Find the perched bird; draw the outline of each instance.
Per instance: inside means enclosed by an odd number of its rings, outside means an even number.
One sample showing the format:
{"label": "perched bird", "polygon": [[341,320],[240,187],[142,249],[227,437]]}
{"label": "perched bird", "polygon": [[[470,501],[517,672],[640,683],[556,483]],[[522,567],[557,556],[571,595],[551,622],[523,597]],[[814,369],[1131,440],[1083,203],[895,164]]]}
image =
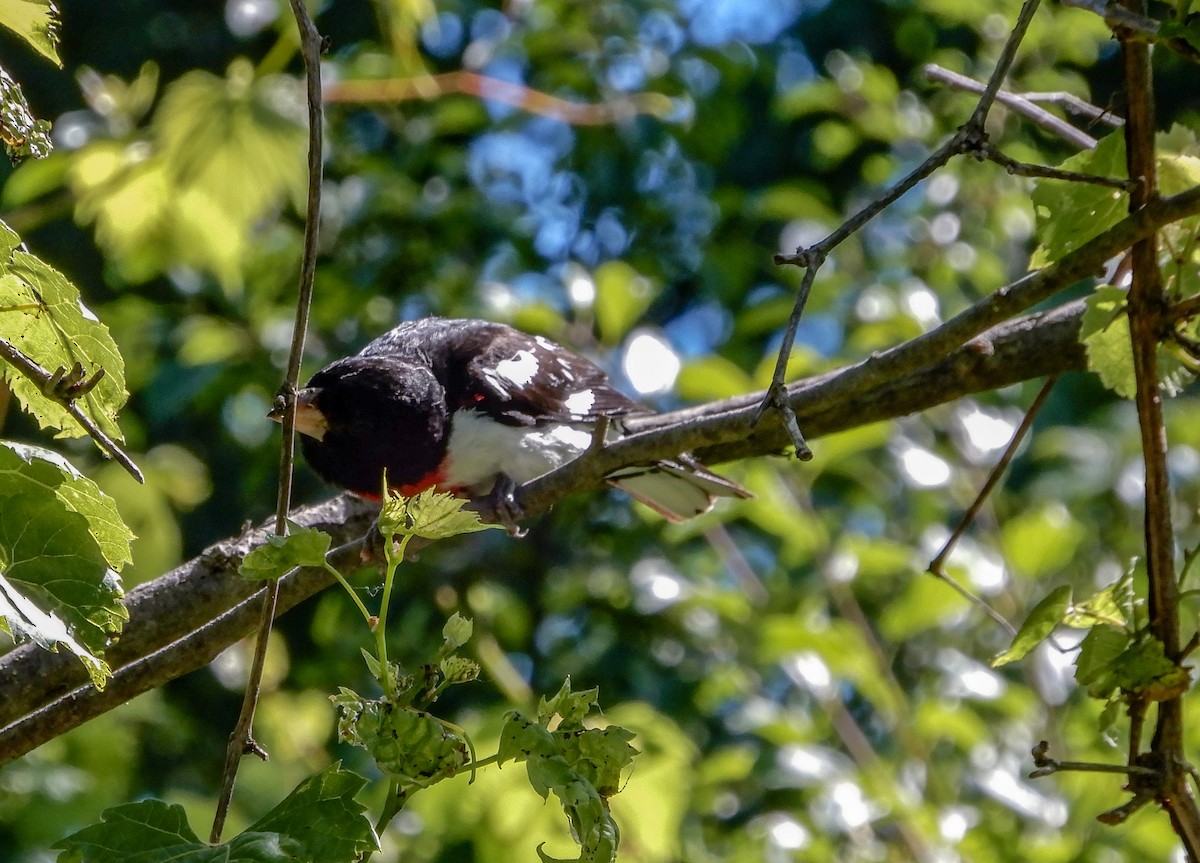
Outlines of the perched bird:
{"label": "perched bird", "polygon": [[[621,437],[623,418],[649,414],[649,410],[612,387],[603,371],[590,361],[550,341],[494,322],[432,318],[403,323],[369,343],[359,354],[333,362],[316,373],[296,397],[296,425],[307,462],[322,479],[365,497],[378,498],[385,470],[389,487],[409,496],[432,486],[475,498],[523,484],[579,456],[591,446],[597,423],[608,418],[607,440]],[[716,497],[750,497],[743,487],[710,471],[687,455],[651,465],[621,469],[607,480],[674,522],[708,511]],[[283,411],[278,406],[268,416],[281,422]]]}

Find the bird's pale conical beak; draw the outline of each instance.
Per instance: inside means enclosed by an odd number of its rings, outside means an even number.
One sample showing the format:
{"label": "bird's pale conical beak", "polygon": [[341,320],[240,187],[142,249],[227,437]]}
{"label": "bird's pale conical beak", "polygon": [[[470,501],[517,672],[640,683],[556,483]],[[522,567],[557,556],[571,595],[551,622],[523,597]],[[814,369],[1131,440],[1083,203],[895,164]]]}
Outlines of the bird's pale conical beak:
{"label": "bird's pale conical beak", "polygon": [[[323,439],[328,430],[328,420],[316,405],[317,389],[311,388],[298,390],[296,397],[296,430],[319,441]],[[269,419],[282,423],[284,415],[284,406],[278,402],[267,415]]]}

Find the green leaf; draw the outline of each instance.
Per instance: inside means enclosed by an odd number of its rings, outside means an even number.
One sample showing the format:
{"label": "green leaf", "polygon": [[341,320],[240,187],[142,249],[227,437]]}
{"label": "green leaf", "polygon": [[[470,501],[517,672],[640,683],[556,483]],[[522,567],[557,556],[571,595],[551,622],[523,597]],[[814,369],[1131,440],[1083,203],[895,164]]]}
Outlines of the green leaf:
{"label": "green leaf", "polygon": [[1132,570],[1113,583],[1086,600],[1073,604],[1063,621],[1065,625],[1078,628],[1091,628],[1103,623],[1111,627],[1122,627],[1126,625],[1132,597]]}
{"label": "green leaf", "polygon": [[82,863],[132,863],[136,861],[169,860],[196,863],[221,860],[227,857],[219,849],[203,845],[189,826],[183,806],[169,805],[157,799],[110,807],[101,814],[101,822],[87,827],[60,841],[54,847],[65,852],[62,857]]}
{"label": "green leaf", "polygon": [[[124,363],[107,328],[83,304],[78,290],[58,272],[36,257],[18,248],[22,239],[5,224],[0,221],[0,336],[52,373],[60,366],[69,369],[77,363],[88,376],[102,369],[104,373],[98,384],[76,402],[101,430],[114,439],[123,439],[115,416],[126,400]],[[41,427],[59,429],[58,437],[78,437],[88,434],[59,403],[44,396],[38,386],[5,363],[2,373],[24,408],[35,417]]]}
{"label": "green leaf", "polygon": [[48,121],[35,118],[20,86],[7,72],[4,68],[0,67],[0,138],[10,159],[14,164],[28,157],[41,159],[49,155],[52,149],[50,134],[51,125]]}
{"label": "green leaf", "polygon": [[411,497],[406,497],[389,492],[379,517],[379,529],[385,540],[390,542],[395,536],[411,535],[431,539],[442,539],[461,534],[491,529],[502,529],[500,525],[482,523],[477,512],[464,509],[468,501],[448,493],[440,493],[431,488]]}
{"label": "green leaf", "polygon": [[131,543],[136,537],[121,518],[114,500],[99,489],[94,482],[81,474],[61,455],[53,451],[30,445],[0,441],[0,491],[5,494],[34,494],[51,491],[62,504],[65,511],[78,513],[86,519],[89,531],[109,566],[117,571],[132,560]]}
{"label": "green leaf", "polygon": [[189,826],[183,807],[153,800],[113,807],[103,811],[100,822],[75,833],[53,846],[63,851],[60,859],[83,863],[151,863],[169,860],[173,863],[295,863],[300,860],[312,863],[341,863],[378,849],[378,842],[370,823],[363,814],[364,807],[353,799],[365,780],[334,765],[302,782],[286,799],[246,831],[224,845],[214,846],[201,842]]}
{"label": "green leaf", "polygon": [[1137,393],[1126,305],[1127,295],[1126,290],[1110,285],[1099,286],[1088,298],[1080,328],[1080,340],[1085,346],[1089,369],[1098,375],[1105,386],[1125,398],[1131,398]]}
{"label": "green leaf", "polygon": [[1152,637],[1144,637],[1129,646],[1113,663],[1113,670],[1117,684],[1122,691],[1132,693],[1151,701],[1167,701],[1185,692],[1190,684],[1190,672],[1171,661],[1166,655],[1162,642]]}
{"label": "green leaf", "polygon": [[[1049,179],[1041,179],[1035,182],[1032,195],[1037,225],[1037,235],[1041,244],[1032,257],[1030,268],[1040,268],[1056,261],[1110,228],[1128,215],[1128,197],[1124,192],[1100,185]],[[1095,148],[1077,154],[1065,160],[1059,167],[1065,170],[1117,178],[1126,178],[1125,150],[1123,132],[1119,130],[1101,139]]]}
{"label": "green leaf", "polygon": [[1048,637],[1062,621],[1071,602],[1072,589],[1068,584],[1057,588],[1036,605],[1020,628],[1009,648],[994,658],[991,663],[992,667],[998,667],[1021,659]]}
{"label": "green leaf", "polygon": [[557,745],[553,736],[543,725],[522,715],[517,711],[509,711],[505,716],[498,747],[497,763],[501,765],[510,761],[522,762],[532,756],[550,757],[556,753]]}
{"label": "green leaf", "polygon": [[[1128,318],[1126,311],[1127,294],[1125,290],[1109,285],[1100,286],[1088,297],[1080,328],[1080,340],[1085,346],[1089,369],[1097,374],[1105,386],[1123,398],[1133,398],[1136,394],[1137,381],[1135,376]],[[1157,363],[1160,385],[1168,395],[1176,395],[1191,378],[1191,373],[1172,351],[1164,347],[1157,352]]]}
{"label": "green leaf", "polygon": [[342,688],[334,701],[340,711],[338,729],[340,738],[349,743],[365,748],[384,772],[408,785],[423,787],[454,775],[469,761],[469,745],[461,732],[426,712],[380,700],[365,700],[349,689]]}
{"label": "green leaf", "polygon": [[561,717],[560,728],[582,728],[582,721],[594,706],[598,706],[598,687],[578,692],[571,692],[571,678],[567,677],[560,689],[551,699],[547,700],[544,696],[540,699],[537,712],[538,721],[544,725],[549,725],[555,716]]}
{"label": "green leaf", "polygon": [[354,798],[366,783],[365,779],[352,772],[341,769],[339,762],[303,781],[278,805],[248,828],[247,832],[267,836],[278,835],[294,840],[302,849],[301,858],[310,863],[336,863],[358,859],[360,855],[378,850],[379,843],[370,821],[364,814],[366,807]]}
{"label": "green leaf", "polygon": [[[509,761],[525,762],[529,783],[544,800],[552,793],[559,799],[575,840],[580,845],[580,861],[614,861],[620,833],[609,812],[608,799],[621,788],[623,773],[638,753],[630,744],[635,734],[618,726],[596,729],[583,729],[582,719],[596,702],[596,689],[572,694],[569,679],[552,699],[541,698],[536,722],[513,710],[506,714],[498,748],[497,762],[500,766]],[[556,861],[539,848],[538,855],[544,861]],[[548,730],[556,722],[556,731]]]}
{"label": "green leaf", "polygon": [[97,656],[129,616],[119,601],[123,594],[115,568],[128,561],[131,535],[118,516],[111,500],[101,494],[92,482],[76,474],[56,454],[17,445],[0,445],[0,625],[17,640],[30,640],[51,651],[62,646],[79,657],[96,685],[102,687],[109,669]]}
{"label": "green leaf", "polygon": [[623,261],[610,261],[598,266],[593,275],[595,290],[594,311],[600,338],[605,344],[614,345],[618,343],[646,311],[657,294],[658,290],[654,283]]}
{"label": "green leaf", "polygon": [[1114,672],[1114,664],[1130,643],[1130,637],[1122,631],[1110,626],[1100,625],[1091,629],[1080,645],[1080,652],[1075,662],[1076,668],[1075,677],[1078,684],[1087,688],[1091,698],[1108,699],[1117,687],[1117,681]]}
{"label": "green leaf", "polygon": [[38,52],[61,68],[62,62],[58,54],[59,31],[60,23],[59,13],[53,0],[0,0],[0,23],[27,42]]}
{"label": "green leaf", "polygon": [[297,566],[323,567],[331,540],[330,536],[314,528],[308,528],[289,522],[289,533],[285,536],[274,534],[267,536],[267,543],[254,549],[245,556],[238,570],[243,577],[252,580],[276,579]]}

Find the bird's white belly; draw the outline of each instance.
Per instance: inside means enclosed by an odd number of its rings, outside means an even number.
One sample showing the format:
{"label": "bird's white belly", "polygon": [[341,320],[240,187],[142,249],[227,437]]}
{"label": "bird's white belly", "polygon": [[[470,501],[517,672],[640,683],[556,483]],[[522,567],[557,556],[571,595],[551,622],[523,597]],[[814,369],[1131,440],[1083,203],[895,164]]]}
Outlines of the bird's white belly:
{"label": "bird's white belly", "polygon": [[479,494],[490,490],[497,476],[503,473],[519,484],[529,481],[577,457],[589,447],[592,437],[590,430],[565,424],[549,424],[534,426],[507,426],[475,411],[462,411],[454,417],[446,459],[443,464],[441,484],[448,487],[462,487]]}

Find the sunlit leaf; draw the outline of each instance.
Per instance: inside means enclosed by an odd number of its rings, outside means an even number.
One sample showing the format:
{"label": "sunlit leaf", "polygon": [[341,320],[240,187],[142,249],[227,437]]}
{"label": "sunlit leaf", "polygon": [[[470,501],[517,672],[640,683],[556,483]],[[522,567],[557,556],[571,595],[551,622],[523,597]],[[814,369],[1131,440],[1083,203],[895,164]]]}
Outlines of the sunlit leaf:
{"label": "sunlit leaf", "polygon": [[266,544],[259,546],[246,555],[237,571],[246,579],[257,580],[278,578],[291,569],[299,566],[322,567],[325,563],[325,557],[330,547],[331,537],[322,531],[289,523],[289,533],[285,536],[274,534],[268,535]]}
{"label": "sunlit leaf", "polygon": [[1080,645],[1080,651],[1076,661],[1075,679],[1080,685],[1088,688],[1089,695],[1095,698],[1108,698],[1117,687],[1114,663],[1130,643],[1130,635],[1110,626],[1100,625],[1091,629]]}
{"label": "sunlit leaf", "polygon": [[14,445],[0,445],[0,625],[17,640],[31,640],[50,651],[62,646],[79,657],[98,686],[102,686],[109,669],[98,657],[129,615],[119,601],[123,594],[114,568],[128,561],[131,534],[117,515],[111,500],[101,494],[91,481],[77,475],[51,453]]}
{"label": "sunlit leaf", "polygon": [[92,143],[78,155],[69,176],[80,220],[96,222],[97,236],[131,280],[145,280],[174,264],[184,263],[215,275],[230,292],[241,288],[245,260],[252,247],[252,232],[261,219],[288,201],[301,202],[306,188],[306,133],[299,93],[293,82],[281,77],[256,78],[248,61],[235,61],[224,78],[195,69],[166,86],[151,122],[151,139],[126,145],[103,140]]}
{"label": "sunlit leaf", "polygon": [[[1110,285],[1099,286],[1089,297],[1080,327],[1080,340],[1085,345],[1089,369],[1098,374],[1104,385],[1126,399],[1136,396],[1137,382],[1134,369],[1129,323],[1126,305],[1127,291]],[[1164,347],[1158,350],[1157,363],[1160,385],[1168,395],[1176,395],[1192,377],[1191,373],[1176,355]]]}
{"label": "sunlit leaf", "polygon": [[1071,602],[1072,589],[1068,584],[1057,588],[1039,602],[1031,611],[1014,638],[1009,648],[992,660],[992,667],[998,667],[1021,659],[1048,637],[1062,621]]}
{"label": "sunlit leaf", "polygon": [[[1040,244],[1031,261],[1031,268],[1040,268],[1056,261],[1114,225],[1128,215],[1128,195],[1118,190],[1100,185],[1049,179],[1035,181],[1032,197],[1037,221],[1037,234]],[[1065,170],[1113,178],[1126,177],[1124,134],[1119,129],[1103,138],[1094,149],[1084,151],[1065,160],[1059,167]]]}
{"label": "sunlit leaf", "polygon": [[[82,303],[78,289],[53,268],[21,248],[20,237],[0,221],[0,335],[51,373],[60,367],[71,369],[77,362],[88,376],[103,370],[104,374],[95,387],[75,401],[103,432],[116,440],[122,439],[115,415],[127,399],[124,378],[124,363],[106,326]],[[87,434],[61,404],[43,395],[39,387],[7,364],[3,365],[4,376],[13,392],[43,428],[59,428],[59,437],[76,437]]]}
{"label": "sunlit leaf", "polygon": [[395,536],[411,535],[431,539],[442,539],[461,534],[498,528],[502,526],[482,522],[477,512],[464,509],[469,501],[448,493],[442,493],[430,488],[410,497],[390,493],[383,506],[379,519],[379,528],[382,535],[389,540]]}
{"label": "sunlit leaf", "polygon": [[58,54],[60,18],[58,10],[53,0],[0,0],[0,24],[7,28],[30,44],[35,50],[61,68],[62,62]]}

